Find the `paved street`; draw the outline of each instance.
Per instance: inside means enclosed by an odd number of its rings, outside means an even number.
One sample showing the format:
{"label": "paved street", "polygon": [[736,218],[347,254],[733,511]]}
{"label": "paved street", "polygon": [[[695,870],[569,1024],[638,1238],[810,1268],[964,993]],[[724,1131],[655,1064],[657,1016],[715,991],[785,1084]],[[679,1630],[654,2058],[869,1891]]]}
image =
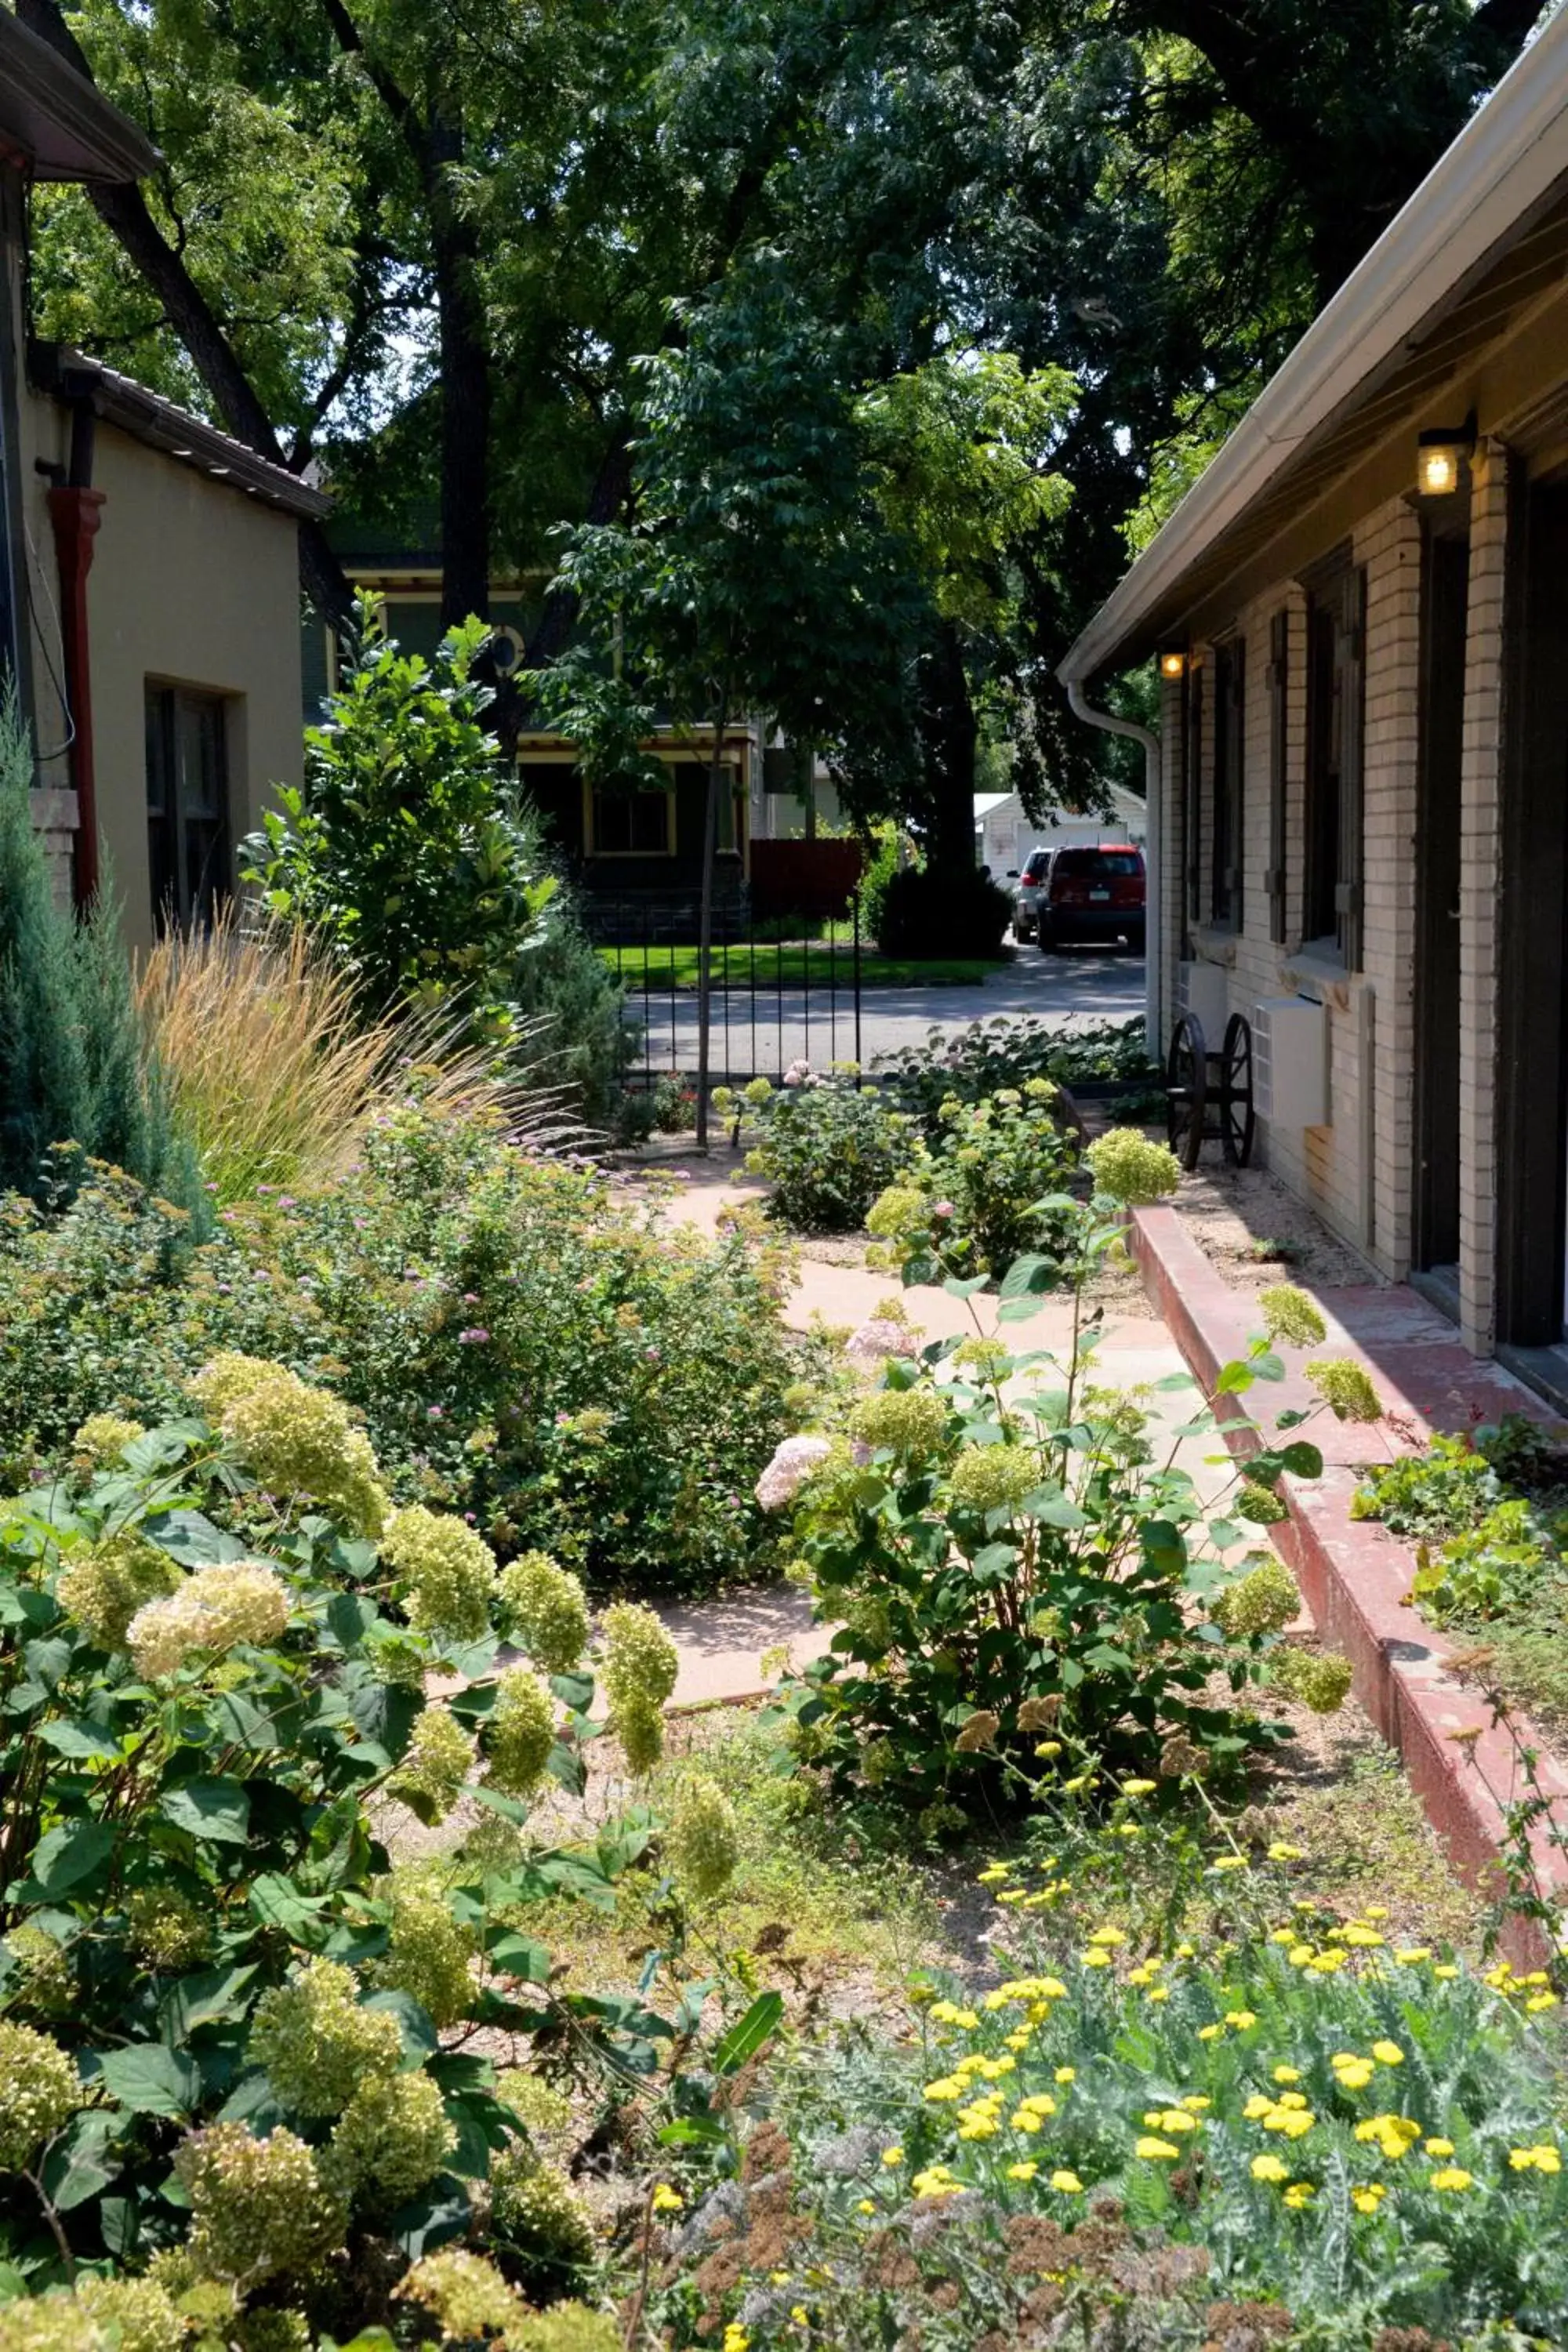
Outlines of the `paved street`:
{"label": "paved street", "polygon": [[[1030,947],[1021,948],[981,986],[865,989],[862,992],[858,1058],[869,1067],[877,1055],[924,1040],[933,1025],[950,1032],[999,1013],[1040,1015],[1068,1028],[1103,1020],[1125,1020],[1143,1010],[1144,961],[1109,949],[1089,948],[1051,958]],[[742,1080],[758,1072],[774,1076],[798,1058],[818,1066],[857,1057],[854,1009],[846,974],[841,989],[731,990],[714,998],[711,1066],[716,1082]],[[694,993],[627,995],[628,1016],[647,1023],[646,1058],[649,1069],[692,1071],[697,1061],[697,1001]]]}

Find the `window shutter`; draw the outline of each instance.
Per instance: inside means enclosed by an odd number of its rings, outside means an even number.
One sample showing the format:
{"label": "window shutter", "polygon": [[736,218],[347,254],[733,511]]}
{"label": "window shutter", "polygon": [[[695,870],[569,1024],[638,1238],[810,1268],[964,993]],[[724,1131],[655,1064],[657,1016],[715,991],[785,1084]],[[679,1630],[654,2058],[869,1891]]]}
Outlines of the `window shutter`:
{"label": "window shutter", "polygon": [[1363,958],[1363,793],[1364,707],[1365,572],[1358,568],[1346,575],[1340,609],[1337,655],[1341,807],[1340,835],[1340,873],[1334,893],[1340,943],[1347,971],[1360,971]]}
{"label": "window shutter", "polygon": [[1238,638],[1234,645],[1228,673],[1229,709],[1227,725],[1227,860],[1222,877],[1226,894],[1227,920],[1238,933],[1243,926],[1242,889],[1245,861],[1245,790],[1246,759],[1245,730],[1246,643]]}
{"label": "window shutter", "polygon": [[1289,614],[1283,610],[1273,616],[1270,634],[1270,659],[1268,674],[1269,702],[1269,851],[1264,884],[1268,905],[1270,940],[1282,944],[1287,937],[1287,846],[1288,799],[1287,765],[1289,665]]}
{"label": "window shutter", "polygon": [[1185,852],[1187,911],[1189,923],[1198,924],[1203,919],[1202,889],[1203,798],[1202,731],[1204,667],[1190,664],[1187,677],[1185,782]]}

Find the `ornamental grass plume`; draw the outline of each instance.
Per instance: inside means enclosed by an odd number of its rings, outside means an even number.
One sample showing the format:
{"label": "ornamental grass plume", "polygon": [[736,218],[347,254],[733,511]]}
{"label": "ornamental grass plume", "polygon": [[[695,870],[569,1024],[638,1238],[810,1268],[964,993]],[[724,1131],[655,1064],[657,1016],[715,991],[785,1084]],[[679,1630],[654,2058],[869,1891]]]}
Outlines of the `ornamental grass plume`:
{"label": "ornamental grass plume", "polygon": [[421,2004],[439,2030],[457,2023],[468,2011],[475,1990],[469,1965],[476,1948],[472,1931],[455,1915],[442,1894],[433,1885],[415,1880],[404,1884],[395,1877],[389,1890],[391,1911],[388,1950],[371,1964],[370,1978],[378,1987],[404,1990]]}
{"label": "ornamental grass plume", "polygon": [[388,1793],[408,1806],[426,1826],[439,1826],[457,1804],[478,1759],[477,1746],[445,1706],[431,1704],[416,1718],[405,1753],[387,1786]]}
{"label": "ornamental grass plume", "polygon": [[414,2303],[434,2318],[446,2340],[478,2338],[489,2332],[510,2332],[525,2309],[518,2294],[491,2263],[461,2248],[447,2248],[414,2263],[394,2293],[394,2299]]}
{"label": "ornamental grass plume", "polygon": [[1182,1171],[1179,1161],[1167,1146],[1152,1141],[1133,1128],[1116,1128],[1107,1131],[1089,1145],[1083,1156],[1092,1173],[1097,1192],[1129,1207],[1152,1205],[1174,1192],[1179,1184]]}
{"label": "ornamental grass plume", "polygon": [[381,1555],[404,1589],[404,1606],[410,1623],[419,1630],[461,1640],[476,1640],[488,1630],[497,1582],[496,1558],[486,1542],[460,1519],[441,1516],[418,1504],[393,1511],[381,1541]]}
{"label": "ornamental grass plume", "polygon": [[701,1902],[717,1895],[732,1877],[740,1857],[739,1822],[733,1806],[719,1784],[709,1774],[692,1771],[683,1775],[677,1792],[672,1815],[665,1837],[665,1850],[673,1873],[683,1891]]}
{"label": "ornamental grass plume", "polygon": [[489,1783],[506,1795],[520,1799],[531,1798],[544,1778],[556,1734],[556,1705],[546,1685],[529,1668],[518,1666],[499,1677],[497,1700],[486,1724],[485,1741]]}
{"label": "ornamental grass plume", "polygon": [[543,1551],[525,1552],[500,1573],[500,1596],[514,1630],[536,1664],[546,1674],[566,1674],[580,1664],[589,1636],[589,1610],[582,1581]]}
{"label": "ornamental grass plume", "polygon": [[290,1595],[275,1570],[259,1563],[245,1561],[213,1565],[192,1572],[170,1597],[148,1602],[132,1618],[124,1636],[138,1674],[152,1681],[172,1675],[195,1656],[223,1653],[241,1644],[262,1648],[279,1640],[288,1625]]}
{"label": "ornamental grass plume", "polygon": [[87,2098],[74,2063],[52,2039],[25,2025],[0,2020],[0,2174],[29,2172],[46,2144],[58,2134]]}
{"label": "ornamental grass plume", "polygon": [[1300,1592],[1293,1576],[1279,1560],[1270,1557],[1215,1595],[1209,1608],[1214,1622],[1235,1639],[1279,1632],[1294,1620],[1300,1609]]}
{"label": "ornamental grass plume", "polygon": [[358,2090],[337,2121],[321,2167],[324,2181],[342,2198],[384,2211],[405,2204],[440,2172],[457,2146],[457,2133],[445,2110],[439,2084],[426,2074],[415,2072],[372,2079]]}
{"label": "ornamental grass plume", "polygon": [[1040,1473],[1035,1454],[1026,1447],[1004,1444],[967,1445],[959,1454],[947,1478],[951,1500],[957,1507],[979,1512],[1017,1509],[1026,1496],[1040,1484]]}
{"label": "ornamental grass plume", "polygon": [[1374,1423],[1383,1417],[1383,1407],[1368,1373],[1363,1366],[1348,1359],[1321,1359],[1309,1361],[1304,1368],[1305,1376],[1342,1422]]}
{"label": "ornamental grass plume", "polygon": [[249,2038],[249,2056],[266,2073],[281,2105],[304,2116],[323,2117],[342,2113],[366,2078],[395,2074],[402,2060],[402,2036],[395,2015],[360,2005],[355,1976],[341,1963],[318,1956],[283,1984],[265,1990],[257,2004]]}
{"label": "ornamental grass plume", "polygon": [[70,1556],[56,1580],[56,1597],[60,1606],[96,1647],[109,1652],[123,1646],[131,1622],[145,1604],[175,1592],[182,1581],[182,1571],[170,1556],[135,1529],[129,1528],[108,1537]]}
{"label": "ornamental grass plume", "polygon": [[190,2198],[193,2218],[188,2247],[200,2273],[247,2292],[272,2276],[308,2272],[342,2245],[347,2221],[342,2202],[322,2183],[312,2150],[293,2133],[280,2127],[263,2139],[253,2137],[246,2124],[218,2122],[188,2138],[174,2157],[174,2171]]}
{"label": "ornamental grass plume", "polygon": [[1258,1305],[1263,1318],[1266,1333],[1270,1342],[1297,1346],[1321,1345],[1327,1335],[1327,1327],[1316,1302],[1298,1286],[1283,1283],[1264,1287],[1258,1295]]}

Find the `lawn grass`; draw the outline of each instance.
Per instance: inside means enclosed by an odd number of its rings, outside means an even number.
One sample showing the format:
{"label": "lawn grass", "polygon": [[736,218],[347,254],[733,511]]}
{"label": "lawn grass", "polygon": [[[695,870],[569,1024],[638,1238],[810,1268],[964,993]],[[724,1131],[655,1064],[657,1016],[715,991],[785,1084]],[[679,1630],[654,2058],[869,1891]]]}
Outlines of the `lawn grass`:
{"label": "lawn grass", "polygon": [[[714,982],[732,990],[755,986],[761,991],[827,985],[830,976],[840,989],[852,985],[852,950],[847,942],[797,943],[735,942],[713,948]],[[975,985],[1007,964],[1009,958],[889,958],[863,946],[860,958],[861,988]],[[697,991],[699,950],[695,944],[656,942],[600,947],[606,965],[634,989]]]}

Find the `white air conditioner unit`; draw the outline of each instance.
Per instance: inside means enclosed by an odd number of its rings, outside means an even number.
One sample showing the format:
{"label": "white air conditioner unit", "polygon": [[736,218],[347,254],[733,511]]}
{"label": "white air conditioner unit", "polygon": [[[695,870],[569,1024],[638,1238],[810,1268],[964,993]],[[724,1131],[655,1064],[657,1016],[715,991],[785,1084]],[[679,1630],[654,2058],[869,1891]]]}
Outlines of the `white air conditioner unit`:
{"label": "white air conditioner unit", "polygon": [[1194,1015],[1203,1030],[1206,1049],[1219,1050],[1228,1015],[1228,974],[1225,966],[1191,960],[1178,964],[1175,1000],[1175,1013]]}
{"label": "white air conditioner unit", "polygon": [[1253,1012],[1253,1077],[1255,1108],[1258,1116],[1272,1125],[1297,1129],[1326,1126],[1331,1123],[1329,1087],[1329,1015],[1324,1005],[1299,995],[1259,1001]]}

